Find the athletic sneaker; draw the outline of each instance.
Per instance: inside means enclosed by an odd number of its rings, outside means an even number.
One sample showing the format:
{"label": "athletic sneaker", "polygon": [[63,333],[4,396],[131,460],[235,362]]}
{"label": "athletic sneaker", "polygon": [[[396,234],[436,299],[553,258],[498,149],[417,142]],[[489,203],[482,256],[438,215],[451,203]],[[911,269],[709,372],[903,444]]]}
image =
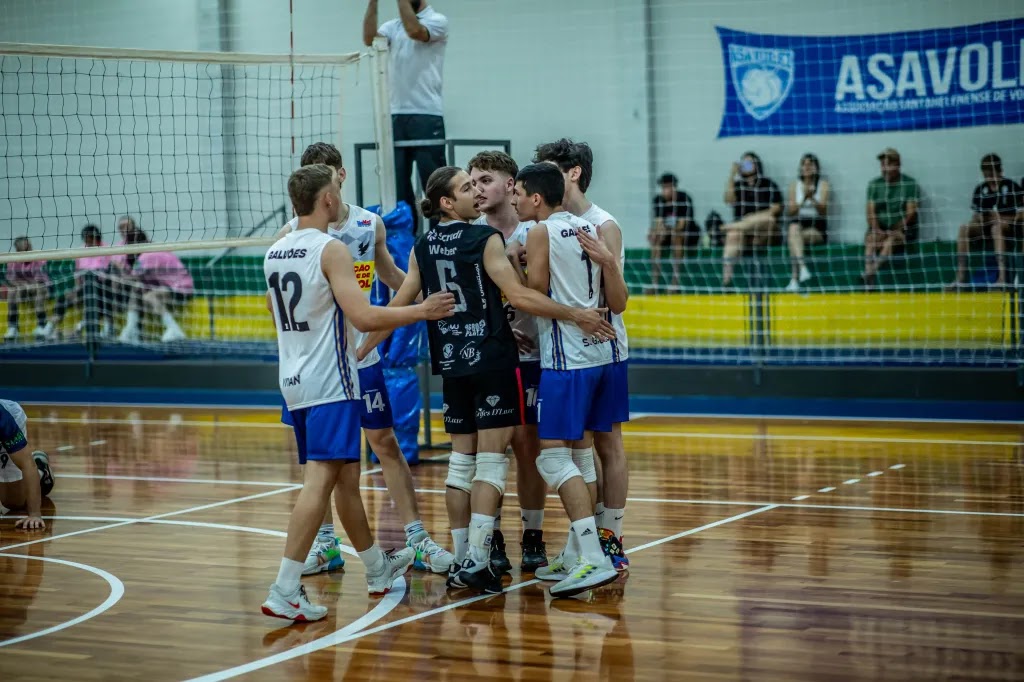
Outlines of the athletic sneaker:
{"label": "athletic sneaker", "polygon": [[616,538],[611,530],[603,528],[599,530],[599,537],[602,549],[605,555],[609,557],[616,571],[626,571],[629,567],[629,561],[624,551],[621,538]]}
{"label": "athletic sneaker", "polygon": [[268,598],[262,605],[262,611],[265,615],[300,622],[314,621],[322,619],[326,616],[328,609],[323,606],[312,604],[309,600],[305,591],[304,586],[300,585],[293,593],[287,595],[281,592],[275,582],[271,586]]}
{"label": "athletic sneaker", "polygon": [[161,337],[161,342],[166,343],[178,342],[186,339],[187,335],[178,327],[166,328]]}
{"label": "athletic sneaker", "polygon": [[52,338],[54,334],[54,325],[52,321],[50,321],[45,324],[37,326],[33,331],[33,335],[36,339],[43,340],[48,340]]}
{"label": "athletic sneaker", "polygon": [[453,562],[450,567],[446,581],[446,587],[450,589],[463,589],[469,587],[460,580],[461,567],[462,566]]}
{"label": "athletic sneaker", "polygon": [[494,568],[500,576],[509,573],[512,568],[511,563],[507,556],[505,543],[503,535],[501,531],[496,529],[493,533],[490,554],[490,561]]}
{"label": "athletic sneaker", "polygon": [[383,595],[389,592],[395,579],[405,574],[412,565],[416,555],[415,549],[407,548],[385,554],[385,564],[382,571],[378,574],[367,573],[366,578],[368,586],[368,593],[376,596]]}
{"label": "athletic sneaker", "polygon": [[317,536],[306,558],[302,575],[307,576],[336,570],[344,567],[345,561],[340,552],[340,542],[336,537],[324,542]]}
{"label": "athletic sneaker", "polygon": [[428,536],[414,545],[407,541],[408,546],[413,548],[415,552],[415,560],[413,565],[416,570],[427,571],[435,573],[449,573],[450,569],[455,562],[455,556],[440,546]]}
{"label": "athletic sneaker", "polygon": [[9,326],[4,336],[5,340],[16,340],[19,336],[19,329],[14,326]]}
{"label": "athletic sneaker", "polygon": [[476,562],[468,556],[461,566],[457,579],[460,584],[484,594],[499,594],[504,590],[501,581],[502,575],[495,566],[492,560],[484,562]]}
{"label": "athletic sneaker", "polygon": [[526,530],[523,534],[521,546],[522,546],[522,556],[521,571],[525,573],[535,572],[538,568],[549,565],[546,553],[546,546],[542,538],[544,534],[539,530]]}
{"label": "athletic sneaker", "polygon": [[615,581],[618,577],[618,574],[607,557],[597,562],[593,562],[581,555],[574,564],[565,578],[550,588],[551,597],[559,598],[570,597]]}
{"label": "athletic sneaker", "polygon": [[54,486],[54,481],[47,454],[42,451],[33,451],[32,457],[40,474],[41,495],[45,497],[51,492]]}
{"label": "athletic sneaker", "polygon": [[569,574],[569,570],[571,566],[565,559],[564,552],[558,555],[545,566],[540,567],[535,570],[535,578],[548,581],[560,581],[566,578]]}

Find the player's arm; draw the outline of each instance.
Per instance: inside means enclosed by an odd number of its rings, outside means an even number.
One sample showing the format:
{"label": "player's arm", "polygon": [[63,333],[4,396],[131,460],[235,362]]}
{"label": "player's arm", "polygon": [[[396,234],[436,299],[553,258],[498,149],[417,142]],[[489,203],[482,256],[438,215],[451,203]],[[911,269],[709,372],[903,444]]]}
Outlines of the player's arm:
{"label": "player's arm", "polygon": [[621,253],[622,240],[620,227],[613,221],[608,221],[599,228],[599,239],[585,232],[578,231],[577,236],[583,248],[593,261],[602,267],[602,284],[609,309],[617,315],[625,311],[629,295],[627,286],[620,265],[620,260],[617,254]]}
{"label": "player's arm", "polygon": [[368,0],[368,3],[363,22],[363,41],[366,46],[371,46],[374,39],[378,35],[378,26],[377,22],[378,8],[378,4],[377,0]]}
{"label": "player's arm", "polygon": [[17,521],[14,527],[29,530],[43,529],[47,526],[41,517],[41,502],[42,496],[40,478],[30,450],[25,447],[9,455],[11,460],[21,470],[26,502],[26,518]]}
{"label": "player's arm", "polygon": [[429,42],[430,38],[430,31],[419,20],[412,6],[411,0],[398,0],[398,5],[401,23],[408,36],[414,40],[422,42]]}
{"label": "player's arm", "polygon": [[425,320],[434,320],[451,317],[455,302],[453,295],[447,292],[434,294],[420,304],[404,307],[386,307],[371,306],[362,291],[355,277],[352,258],[345,246],[339,242],[332,241],[324,249],[321,256],[321,267],[330,284],[335,299],[357,330],[364,332],[388,330]]}
{"label": "player's arm", "polygon": [[386,239],[386,230],[382,219],[378,215],[376,222],[375,257],[377,278],[393,291],[398,291],[403,285],[406,273],[399,268],[387,248]]}
{"label": "player's arm", "polygon": [[[615,339],[614,329],[603,316],[607,309],[582,309],[569,307],[558,303],[533,288],[524,286],[505,255],[501,235],[495,235],[488,239],[484,252],[484,267],[492,281],[502,290],[514,308],[535,315],[551,319],[569,321],[575,324],[586,333],[605,339]],[[547,236],[546,230],[533,229],[528,237],[528,246],[534,232],[542,232]],[[530,260],[530,276],[533,272],[534,262]]]}
{"label": "player's arm", "polygon": [[[414,252],[410,252],[409,271],[405,276],[403,282],[386,307],[403,307],[412,304],[421,293],[421,278]],[[357,351],[357,359],[362,360],[377,346],[390,336],[392,330],[371,332]]]}

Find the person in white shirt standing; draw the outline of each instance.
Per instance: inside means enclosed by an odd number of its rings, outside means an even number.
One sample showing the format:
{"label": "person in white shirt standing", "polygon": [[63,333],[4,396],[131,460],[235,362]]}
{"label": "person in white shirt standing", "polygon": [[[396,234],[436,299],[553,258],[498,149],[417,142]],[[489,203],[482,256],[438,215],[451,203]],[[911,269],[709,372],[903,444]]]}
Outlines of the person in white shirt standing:
{"label": "person in white shirt standing", "polygon": [[344,244],[327,234],[328,224],[338,221],[341,205],[338,171],[321,163],[296,170],[289,179],[288,192],[299,219],[296,229],[278,240],[268,251],[264,261],[268,308],[274,316],[279,352],[279,383],[295,434],[300,463],[306,464],[305,481],[290,518],[284,555],[277,577],[261,610],[267,615],[297,621],[318,620],[326,616],[327,607],[311,604],[300,582],[306,556],[334,491],[338,514],[365,567],[369,594],[387,593],[394,579],[410,568],[416,553],[411,547],[387,556],[373,541],[359,493],[362,402],[352,328],[362,331],[386,330],[428,319],[440,319],[451,315],[455,298],[447,293],[430,297],[420,305],[389,309],[371,306],[358,283],[352,258]]}
{"label": "person in white shirt standing", "polygon": [[412,166],[415,161],[422,188],[426,187],[429,176],[436,169],[446,165],[444,141],[446,136],[443,115],[442,85],[444,60],[448,37],[448,19],[421,0],[397,0],[400,18],[385,22],[378,27],[378,0],[369,0],[363,23],[363,41],[369,47],[376,36],[383,36],[389,41],[390,57],[390,101],[395,147],[395,164],[397,199],[406,202],[415,212],[416,202],[412,182]]}

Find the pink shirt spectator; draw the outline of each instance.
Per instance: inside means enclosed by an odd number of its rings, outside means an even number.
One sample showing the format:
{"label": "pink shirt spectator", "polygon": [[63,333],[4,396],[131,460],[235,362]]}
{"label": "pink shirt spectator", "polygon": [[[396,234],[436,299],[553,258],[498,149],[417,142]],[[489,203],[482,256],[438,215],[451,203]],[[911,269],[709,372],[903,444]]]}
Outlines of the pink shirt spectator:
{"label": "pink shirt spectator", "polygon": [[[99,272],[106,271],[111,261],[112,256],[106,255],[99,256],[89,256],[76,259],[76,271],[95,271]],[[108,246],[102,243],[98,246]]]}
{"label": "pink shirt spectator", "polygon": [[14,285],[39,284],[48,284],[50,280],[45,268],[45,261],[33,261],[31,262],[16,262],[7,264],[6,277],[9,284]]}
{"label": "pink shirt spectator", "polygon": [[180,259],[172,252],[152,252],[139,254],[132,273],[148,285],[167,287],[177,293],[189,294],[193,292],[194,287],[192,278]]}

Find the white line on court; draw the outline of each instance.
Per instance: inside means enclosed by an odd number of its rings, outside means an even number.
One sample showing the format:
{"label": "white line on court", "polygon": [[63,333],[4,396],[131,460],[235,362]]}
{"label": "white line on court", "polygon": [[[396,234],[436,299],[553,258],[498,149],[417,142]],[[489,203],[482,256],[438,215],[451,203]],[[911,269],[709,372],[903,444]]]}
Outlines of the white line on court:
{"label": "white line on court", "polygon": [[62,452],[63,451],[69,451],[75,449],[75,446],[70,444],[66,444],[68,445],[63,445],[56,448],[56,451]]}
{"label": "white line on court", "polygon": [[110,589],[110,594],[101,604],[84,614],[48,628],[0,642],[0,647],[8,646],[51,634],[74,626],[97,616],[110,609],[121,599],[125,592],[123,583],[115,576],[101,569],[85,564],[56,558],[37,556],[13,554],[0,554],[10,558],[41,561],[59,564],[87,571],[100,577],[106,581]]}
{"label": "white line on court", "polygon": [[89,445],[92,446],[96,446],[103,445],[107,443],[107,441],[103,439],[98,439],[100,440],[96,440],[90,441]]}

